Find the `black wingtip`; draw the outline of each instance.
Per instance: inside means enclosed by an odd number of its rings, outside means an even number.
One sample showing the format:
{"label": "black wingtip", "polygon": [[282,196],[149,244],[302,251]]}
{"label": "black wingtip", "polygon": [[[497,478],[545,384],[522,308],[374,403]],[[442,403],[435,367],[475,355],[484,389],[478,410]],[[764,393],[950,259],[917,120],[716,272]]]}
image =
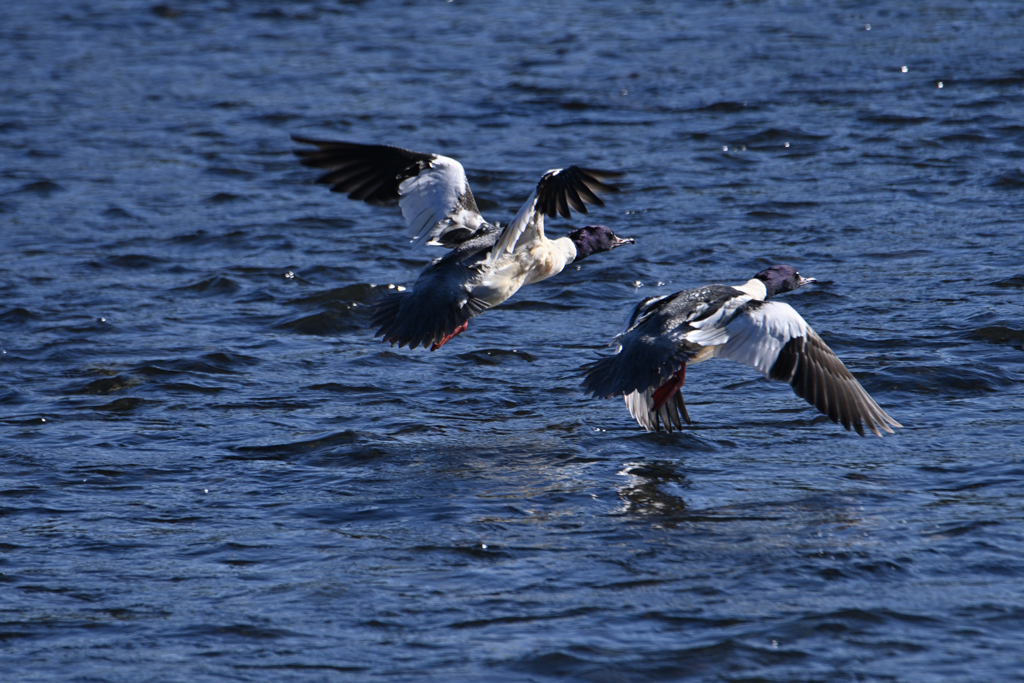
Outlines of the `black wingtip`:
{"label": "black wingtip", "polygon": [[[607,179],[622,178],[627,172],[620,171],[597,169],[574,166],[570,167],[584,174],[593,178],[599,182],[602,182]],[[618,186],[607,184],[608,192],[617,192],[621,190]]]}
{"label": "black wingtip", "polygon": [[327,172],[316,179],[317,183],[330,186],[332,191],[347,194],[350,199],[376,205],[390,204],[398,201],[400,184],[407,178],[417,175],[437,155],[418,152],[388,145],[374,145],[335,140],[321,140],[292,132],[291,139],[297,143],[313,147],[293,149],[293,153],[304,166],[320,169]]}
{"label": "black wingtip", "polygon": [[573,210],[587,214],[586,204],[604,207],[604,202],[598,197],[598,193],[611,193],[620,191],[619,187],[603,182],[607,179],[622,176],[622,172],[588,169],[573,165],[566,168],[550,172],[543,176],[537,187],[537,210],[549,218],[560,216],[569,219]]}

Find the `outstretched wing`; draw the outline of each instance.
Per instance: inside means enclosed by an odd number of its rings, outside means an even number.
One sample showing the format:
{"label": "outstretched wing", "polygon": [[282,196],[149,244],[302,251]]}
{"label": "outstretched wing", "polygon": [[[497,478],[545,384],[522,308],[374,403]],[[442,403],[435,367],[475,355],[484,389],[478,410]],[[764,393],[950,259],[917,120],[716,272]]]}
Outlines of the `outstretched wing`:
{"label": "outstretched wing", "polygon": [[485,222],[478,209],[463,167],[458,161],[441,155],[417,152],[393,146],[319,140],[293,135],[292,140],[317,148],[294,150],[303,165],[327,170],[316,182],[331,186],[331,191],[348,193],[348,198],[376,205],[383,205],[398,201],[407,223],[413,231],[413,242],[452,247],[465,241]]}
{"label": "outstretched wing", "polygon": [[881,409],[849,371],[838,357],[789,304],[774,302],[753,302],[726,325],[728,341],[714,349],[714,355],[743,363],[756,369],[768,378],[788,382],[796,394],[834,421],[864,436],[864,425],[877,436],[882,436],[880,429],[893,434],[891,427],[902,427]]}
{"label": "outstretched wing", "polygon": [[536,188],[511,222],[506,226],[491,253],[492,261],[504,254],[513,252],[518,244],[540,241],[544,238],[543,219],[545,215],[552,218],[558,215],[570,219],[572,210],[587,213],[586,204],[601,206],[605,205],[597,193],[618,192],[617,186],[604,183],[608,179],[618,177],[623,173],[580,168],[574,165],[564,169],[550,170],[543,175]]}

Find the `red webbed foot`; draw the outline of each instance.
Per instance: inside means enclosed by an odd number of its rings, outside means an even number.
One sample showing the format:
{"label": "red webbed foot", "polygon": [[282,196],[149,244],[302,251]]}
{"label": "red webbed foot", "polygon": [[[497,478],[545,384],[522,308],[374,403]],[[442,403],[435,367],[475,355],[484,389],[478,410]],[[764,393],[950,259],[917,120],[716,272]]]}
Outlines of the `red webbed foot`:
{"label": "red webbed foot", "polygon": [[431,345],[431,351],[435,351],[437,350],[446,343],[459,334],[465,331],[468,327],[468,321],[466,321],[449,334],[442,338],[442,340]]}
{"label": "red webbed foot", "polygon": [[654,411],[660,410],[671,397],[684,385],[685,379],[685,370],[686,366],[685,364],[676,372],[663,384],[655,391],[652,397]]}

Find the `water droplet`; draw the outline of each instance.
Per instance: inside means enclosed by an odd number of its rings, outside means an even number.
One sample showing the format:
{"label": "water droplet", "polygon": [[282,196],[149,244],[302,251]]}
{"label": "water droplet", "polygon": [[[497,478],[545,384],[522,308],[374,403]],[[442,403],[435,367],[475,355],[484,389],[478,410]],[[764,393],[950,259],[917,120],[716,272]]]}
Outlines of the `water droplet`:
{"label": "water droplet", "polygon": [[483,543],[481,543],[481,549],[485,550],[488,548],[487,544]]}
{"label": "water droplet", "polygon": [[866,31],[870,31],[871,29],[871,25],[870,23],[866,23],[864,27]]}
{"label": "water droplet", "polygon": [[46,421],[46,419],[44,418],[40,418],[40,421],[43,423],[47,422]]}
{"label": "water droplet", "polygon": [[205,489],[204,487],[204,493],[209,493],[208,489]]}
{"label": "water droplet", "polygon": [[[104,323],[106,322],[106,318],[104,317],[99,317],[97,322]],[[940,86],[941,88],[941,85]]]}
{"label": "water droplet", "polygon": [[728,151],[728,145],[724,145],[722,148],[723,151],[726,152]]}
{"label": "water droplet", "polygon": [[937,84],[937,86],[940,90],[941,89],[944,87],[944,83],[941,81],[940,80]]}
{"label": "water droplet", "polygon": [[628,93],[628,89],[623,88],[620,93],[620,96],[626,96]]}
{"label": "water droplet", "polygon": [[908,71],[908,66],[905,65],[901,67],[901,72],[903,73],[907,73]]}
{"label": "water droplet", "polygon": [[771,645],[772,649],[778,649],[778,643],[777,641],[773,639],[771,642]]}
{"label": "water droplet", "polygon": [[785,148],[789,148],[790,147],[790,143],[789,142],[785,142],[784,145]]}
{"label": "water droplet", "polygon": [[296,277],[295,276],[294,272],[290,271],[289,271],[284,274],[285,279],[293,279]]}
{"label": "water droplet", "polygon": [[632,283],[632,286],[637,289],[642,287],[643,286],[643,282],[638,280]]}

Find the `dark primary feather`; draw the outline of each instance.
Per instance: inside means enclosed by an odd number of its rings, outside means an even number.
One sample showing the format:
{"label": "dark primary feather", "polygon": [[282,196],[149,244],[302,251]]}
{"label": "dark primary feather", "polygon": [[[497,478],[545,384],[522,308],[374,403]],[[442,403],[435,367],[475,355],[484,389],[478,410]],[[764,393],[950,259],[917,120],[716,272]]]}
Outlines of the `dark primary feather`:
{"label": "dark primary feather", "polygon": [[560,215],[564,218],[571,218],[571,209],[583,213],[588,213],[585,203],[604,207],[603,201],[596,194],[600,192],[619,192],[619,187],[602,182],[605,180],[621,176],[621,172],[586,169],[573,165],[567,168],[543,176],[537,187],[537,211],[551,218]]}
{"label": "dark primary feather", "polygon": [[335,141],[318,140],[292,135],[294,142],[316,146],[317,150],[299,149],[294,151],[303,165],[329,171],[317,179],[318,183],[330,185],[333,192],[347,192],[349,198],[376,205],[392,203],[399,199],[399,186],[403,180],[415,176],[429,164],[438,155],[418,152],[389,145],[372,145]]}
{"label": "dark primary feather", "polygon": [[796,395],[802,398],[836,423],[863,436],[865,424],[876,435],[881,435],[879,428],[891,432],[886,423],[898,426],[871,398],[842,362],[817,334],[808,329],[808,336],[791,339],[782,349],[769,375],[770,379],[788,382]]}

